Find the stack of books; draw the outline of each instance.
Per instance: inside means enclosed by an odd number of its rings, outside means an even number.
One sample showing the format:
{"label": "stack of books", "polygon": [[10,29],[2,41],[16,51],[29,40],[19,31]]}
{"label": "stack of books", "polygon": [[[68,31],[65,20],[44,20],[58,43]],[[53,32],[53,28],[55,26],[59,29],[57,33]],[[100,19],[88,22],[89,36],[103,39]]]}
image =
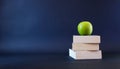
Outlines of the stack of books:
{"label": "stack of books", "polygon": [[78,59],[102,59],[102,52],[99,48],[99,45],[101,41],[100,38],[100,36],[96,35],[84,36],[74,35],[73,38],[72,49],[69,49],[69,56],[77,60]]}

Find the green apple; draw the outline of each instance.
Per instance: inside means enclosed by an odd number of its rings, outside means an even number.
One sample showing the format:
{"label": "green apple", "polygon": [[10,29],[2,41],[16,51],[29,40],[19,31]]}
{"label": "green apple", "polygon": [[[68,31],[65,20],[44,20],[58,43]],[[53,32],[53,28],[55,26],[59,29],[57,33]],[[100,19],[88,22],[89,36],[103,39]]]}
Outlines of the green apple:
{"label": "green apple", "polygon": [[92,22],[87,21],[83,21],[79,23],[77,27],[78,33],[81,35],[91,35],[93,31],[93,27],[91,23]]}

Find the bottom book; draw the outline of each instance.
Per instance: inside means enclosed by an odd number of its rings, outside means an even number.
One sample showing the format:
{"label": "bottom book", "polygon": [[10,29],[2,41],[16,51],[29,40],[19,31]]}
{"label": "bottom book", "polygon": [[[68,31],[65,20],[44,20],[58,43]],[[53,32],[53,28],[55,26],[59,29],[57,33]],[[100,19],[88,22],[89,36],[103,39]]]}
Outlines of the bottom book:
{"label": "bottom book", "polygon": [[69,49],[69,56],[77,60],[82,59],[102,59],[102,54],[101,50],[93,51],[75,51],[71,49]]}

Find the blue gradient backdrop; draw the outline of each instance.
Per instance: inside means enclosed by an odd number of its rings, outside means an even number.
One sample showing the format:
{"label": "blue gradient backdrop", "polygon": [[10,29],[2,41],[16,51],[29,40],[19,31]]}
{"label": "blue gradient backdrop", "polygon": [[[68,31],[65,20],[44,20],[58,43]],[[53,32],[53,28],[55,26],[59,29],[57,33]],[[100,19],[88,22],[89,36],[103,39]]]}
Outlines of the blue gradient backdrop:
{"label": "blue gradient backdrop", "polygon": [[0,0],[0,52],[15,53],[68,53],[68,49],[72,47],[72,36],[76,34],[78,34],[76,29],[77,23],[84,20],[88,20],[91,21],[94,27],[94,30],[93,34],[96,35],[101,35],[102,42],[100,46],[104,53],[105,52],[115,52],[120,53],[120,0]]}

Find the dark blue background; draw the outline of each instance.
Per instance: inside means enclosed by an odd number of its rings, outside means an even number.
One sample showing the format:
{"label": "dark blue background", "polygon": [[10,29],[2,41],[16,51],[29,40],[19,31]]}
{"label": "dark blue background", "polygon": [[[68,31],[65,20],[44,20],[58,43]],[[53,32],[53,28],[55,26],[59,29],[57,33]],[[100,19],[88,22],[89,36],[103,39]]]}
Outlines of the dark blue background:
{"label": "dark blue background", "polygon": [[115,52],[120,53],[120,0],[0,0],[0,52],[15,53],[68,53],[68,49],[72,47],[72,36],[76,34],[78,34],[76,29],[77,25],[80,21],[86,20],[91,21],[94,27],[94,30],[93,35],[101,35],[102,41],[101,39],[102,43],[101,42],[100,47],[103,51],[104,52]]}

